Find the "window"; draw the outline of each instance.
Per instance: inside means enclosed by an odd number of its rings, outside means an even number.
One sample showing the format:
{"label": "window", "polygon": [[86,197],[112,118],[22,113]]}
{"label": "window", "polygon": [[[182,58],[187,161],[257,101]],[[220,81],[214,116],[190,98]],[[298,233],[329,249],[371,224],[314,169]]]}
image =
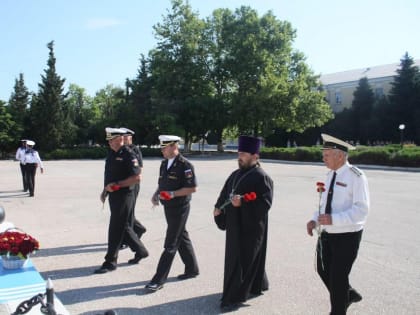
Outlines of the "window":
{"label": "window", "polygon": [[341,104],[342,102],[342,97],[341,92],[337,91],[336,90],[335,95],[336,104]]}

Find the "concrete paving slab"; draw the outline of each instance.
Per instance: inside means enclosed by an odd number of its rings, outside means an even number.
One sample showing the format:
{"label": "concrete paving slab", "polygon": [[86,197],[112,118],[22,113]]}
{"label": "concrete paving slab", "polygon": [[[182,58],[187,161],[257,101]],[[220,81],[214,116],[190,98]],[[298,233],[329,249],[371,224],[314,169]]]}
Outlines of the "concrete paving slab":
{"label": "concrete paving slab", "polygon": [[[235,156],[220,158],[204,156],[191,158],[198,176],[199,190],[193,196],[191,213],[187,226],[197,253],[201,270],[198,278],[178,282],[176,276],[184,271],[178,255],[175,259],[169,278],[163,289],[153,294],[146,293],[144,286],[153,275],[162,250],[166,225],[162,207],[151,208],[150,197],[156,188],[160,159],[145,158],[141,189],[136,209],[136,216],[148,229],[143,239],[151,255],[137,265],[128,265],[127,261],[133,256],[129,249],[120,252],[118,270],[107,274],[95,275],[91,273],[103,262],[106,247],[109,206],[102,207],[99,198],[103,183],[104,160],[45,161],[45,173],[36,175],[35,198],[23,193],[18,162],[0,160],[0,202],[7,210],[7,219],[40,240],[42,249],[31,259],[44,278],[52,278],[57,295],[71,314],[96,315],[112,308],[120,314],[218,314],[223,281],[224,233],[216,228],[212,215],[213,205],[226,178],[237,166]],[[363,301],[350,307],[348,314],[420,314],[420,232],[420,173],[377,169],[367,169],[371,193],[371,211],[363,237],[360,252],[351,275],[351,284],[363,294]],[[231,314],[329,314],[328,294],[314,270],[315,239],[306,235],[306,224],[317,207],[316,181],[324,181],[327,170],[322,164],[300,164],[263,161],[262,165],[274,180],[275,188],[274,204],[270,212],[267,269],[271,289],[264,295],[247,302],[247,306],[239,309]]]}

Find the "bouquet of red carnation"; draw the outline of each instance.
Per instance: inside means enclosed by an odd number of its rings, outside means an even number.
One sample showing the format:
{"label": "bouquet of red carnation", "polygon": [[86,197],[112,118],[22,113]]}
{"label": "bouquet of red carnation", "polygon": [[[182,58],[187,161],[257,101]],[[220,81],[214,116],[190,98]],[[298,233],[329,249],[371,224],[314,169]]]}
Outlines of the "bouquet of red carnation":
{"label": "bouquet of red carnation", "polygon": [[12,231],[7,231],[0,234],[0,255],[11,256],[16,256],[22,259],[27,259],[29,254],[33,253],[39,249],[39,243],[36,239],[29,235],[23,232],[14,230]]}

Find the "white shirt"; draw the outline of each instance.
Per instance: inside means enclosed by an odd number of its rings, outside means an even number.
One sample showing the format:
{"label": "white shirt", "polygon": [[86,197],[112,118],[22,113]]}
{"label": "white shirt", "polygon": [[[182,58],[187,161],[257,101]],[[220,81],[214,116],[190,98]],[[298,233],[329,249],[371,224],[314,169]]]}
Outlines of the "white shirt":
{"label": "white shirt", "polygon": [[24,159],[26,150],[27,149],[23,147],[19,147],[16,152],[16,160],[18,160],[21,164],[25,164],[23,163]]}
{"label": "white shirt", "polygon": [[24,158],[24,163],[22,164],[30,163],[34,163],[38,164],[42,169],[43,167],[43,165],[41,160],[37,151],[32,149],[28,149],[25,153]]}
{"label": "white shirt", "polygon": [[[347,162],[342,167],[335,171],[337,173],[334,188],[331,206],[332,225],[326,225],[321,227],[328,233],[337,233],[356,232],[362,230],[366,221],[370,205],[370,201],[368,183],[367,179],[363,172]],[[334,171],[331,170],[328,174],[325,184],[325,190],[322,194],[321,199],[321,214],[325,213],[325,209],[329,187]],[[313,220],[317,223],[318,211],[313,215]]]}
{"label": "white shirt", "polygon": [[167,170],[170,168],[173,163],[175,159],[175,156],[174,158],[168,159]]}

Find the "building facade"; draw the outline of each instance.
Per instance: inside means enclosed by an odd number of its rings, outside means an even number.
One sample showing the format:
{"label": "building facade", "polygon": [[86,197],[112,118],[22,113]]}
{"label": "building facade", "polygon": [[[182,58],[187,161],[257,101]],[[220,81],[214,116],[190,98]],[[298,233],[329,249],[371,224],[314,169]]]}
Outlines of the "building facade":
{"label": "building facade", "polygon": [[[326,93],[326,98],[331,107],[334,112],[339,112],[346,108],[350,108],[353,101],[353,94],[357,87],[361,78],[366,77],[376,97],[379,97],[388,95],[392,87],[391,83],[393,82],[394,78],[397,74],[397,71],[400,67],[400,63],[395,63],[393,64],[383,65],[335,73],[329,74],[321,75],[320,80]],[[414,65],[420,67],[420,59],[414,60]]]}

